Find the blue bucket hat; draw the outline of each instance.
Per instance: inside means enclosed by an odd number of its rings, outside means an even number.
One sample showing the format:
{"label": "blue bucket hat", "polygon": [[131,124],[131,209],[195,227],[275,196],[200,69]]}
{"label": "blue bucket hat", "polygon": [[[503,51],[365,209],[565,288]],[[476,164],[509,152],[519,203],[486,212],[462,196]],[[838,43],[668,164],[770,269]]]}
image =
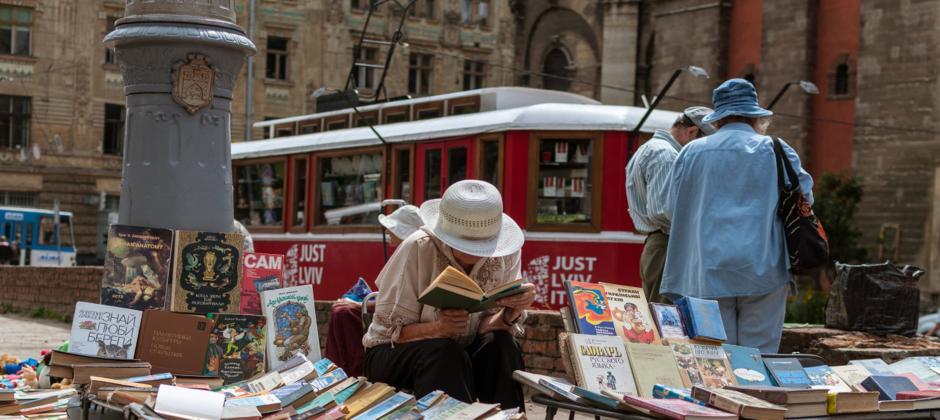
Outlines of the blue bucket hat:
{"label": "blue bucket hat", "polygon": [[738,78],[726,80],[713,91],[713,103],[714,111],[703,118],[702,121],[706,123],[713,123],[729,116],[760,117],[773,115],[773,112],[762,108],[758,103],[756,90],[752,84],[746,80]]}

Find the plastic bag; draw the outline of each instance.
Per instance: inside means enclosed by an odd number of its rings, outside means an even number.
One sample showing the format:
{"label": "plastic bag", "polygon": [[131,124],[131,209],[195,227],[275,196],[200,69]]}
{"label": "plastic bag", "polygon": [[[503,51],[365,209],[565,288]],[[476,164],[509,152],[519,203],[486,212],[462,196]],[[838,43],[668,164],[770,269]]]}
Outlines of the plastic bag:
{"label": "plastic bag", "polygon": [[852,331],[861,331],[881,335],[893,334],[912,336],[916,333],[919,313],[919,295],[918,278],[925,273],[922,269],[910,266],[899,266],[888,261],[882,264],[850,265],[835,263],[836,279],[831,287],[826,312],[826,327]]}

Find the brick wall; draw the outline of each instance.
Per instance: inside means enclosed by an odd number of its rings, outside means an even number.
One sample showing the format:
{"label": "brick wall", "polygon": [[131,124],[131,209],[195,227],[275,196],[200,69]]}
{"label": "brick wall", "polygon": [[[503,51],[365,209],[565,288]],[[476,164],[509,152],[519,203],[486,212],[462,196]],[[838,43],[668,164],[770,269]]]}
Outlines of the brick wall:
{"label": "brick wall", "polygon": [[76,267],[64,268],[42,267],[0,267],[0,305],[11,306],[14,310],[27,313],[42,308],[64,315],[71,316],[76,301],[99,302],[102,267]]}

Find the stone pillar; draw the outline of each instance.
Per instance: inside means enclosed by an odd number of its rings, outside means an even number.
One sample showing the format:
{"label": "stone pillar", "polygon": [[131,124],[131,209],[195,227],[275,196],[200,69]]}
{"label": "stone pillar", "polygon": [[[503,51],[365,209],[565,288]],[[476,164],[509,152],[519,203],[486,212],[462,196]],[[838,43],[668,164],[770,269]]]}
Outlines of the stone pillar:
{"label": "stone pillar", "polygon": [[[609,86],[621,86],[631,90],[636,88],[636,61],[638,34],[639,0],[604,0],[601,84]],[[601,87],[601,100],[604,104],[615,105],[633,105],[634,92],[612,89]]]}
{"label": "stone pillar", "polygon": [[254,53],[256,47],[235,22],[234,0],[127,0],[124,18],[117,21],[115,30],[105,37],[104,43],[114,49],[123,76],[127,107],[119,223],[164,228],[229,232],[233,230],[233,192],[231,158],[231,105],[237,77],[247,56]]}

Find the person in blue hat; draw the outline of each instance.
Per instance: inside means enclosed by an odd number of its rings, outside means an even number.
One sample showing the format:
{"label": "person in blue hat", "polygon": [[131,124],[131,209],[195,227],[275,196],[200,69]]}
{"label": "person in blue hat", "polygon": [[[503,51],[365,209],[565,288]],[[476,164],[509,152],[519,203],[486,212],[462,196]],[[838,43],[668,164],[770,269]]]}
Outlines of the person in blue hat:
{"label": "person in blue hat", "polygon": [[[775,156],[772,138],[763,134],[773,114],[760,106],[754,86],[744,79],[729,79],[713,91],[713,111],[702,120],[719,128],[715,133],[686,145],[678,155],[671,174],[668,199],[671,215],[671,233],[660,292],[673,299],[688,296],[718,300],[729,343],[758,348],[764,353],[775,353],[779,347],[790,280],[783,227],[777,212],[779,198]],[[799,175],[801,189],[811,205],[813,179],[802,167],[799,156],[789,145],[782,141],[785,154]]]}
{"label": "person in blue hat", "polygon": [[694,106],[684,110],[668,130],[656,130],[650,139],[640,146],[630,160],[626,168],[626,190],[629,214],[633,222],[636,231],[646,235],[640,261],[640,274],[643,288],[649,302],[670,303],[659,291],[665,260],[669,236],[670,216],[667,211],[667,196],[671,169],[682,147],[695,139],[714,133],[715,129],[711,124],[702,122],[703,118],[713,111],[707,107]]}

